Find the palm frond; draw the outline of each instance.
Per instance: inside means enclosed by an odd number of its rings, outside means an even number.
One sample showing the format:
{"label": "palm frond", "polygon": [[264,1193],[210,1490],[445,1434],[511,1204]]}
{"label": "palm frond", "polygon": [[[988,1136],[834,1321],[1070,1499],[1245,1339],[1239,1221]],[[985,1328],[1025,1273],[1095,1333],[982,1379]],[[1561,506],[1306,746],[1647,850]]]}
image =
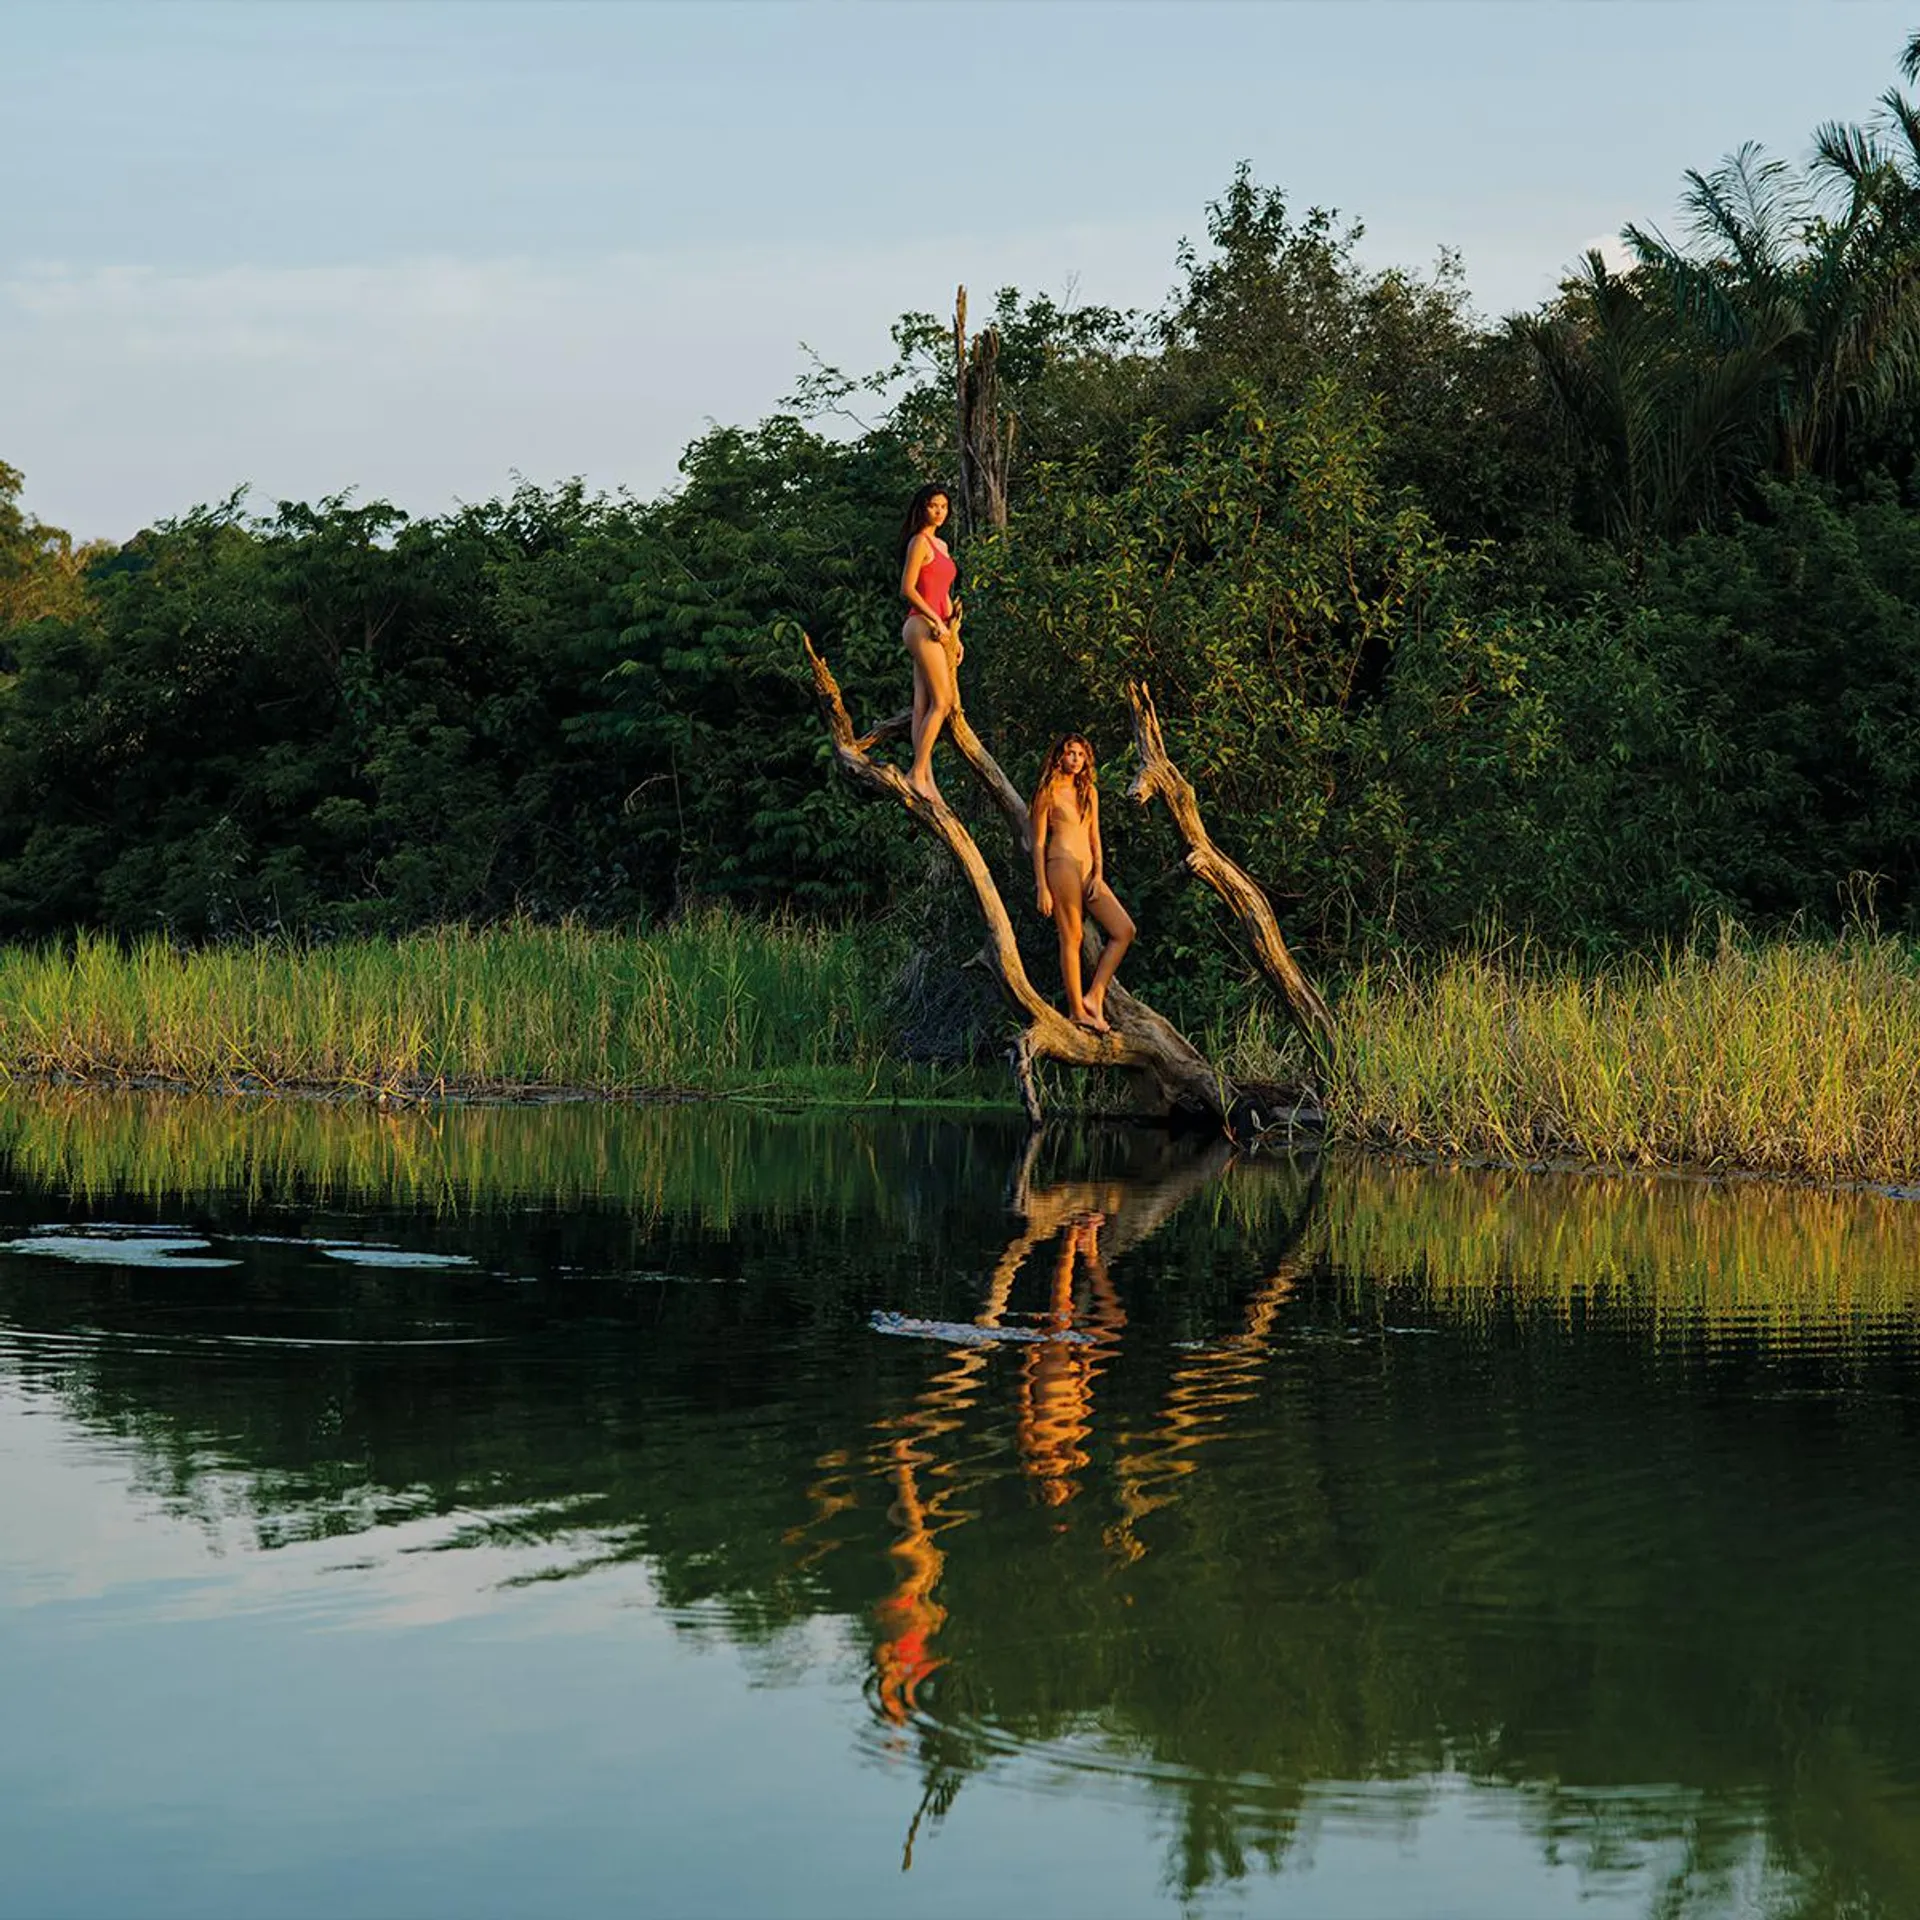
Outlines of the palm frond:
{"label": "palm frond", "polygon": [[1703,336],[1706,343],[1721,350],[1743,341],[1749,329],[1739,285],[1719,262],[1700,262],[1675,254],[1648,268],[1652,287],[1664,293],[1666,307],[1684,330]]}
{"label": "palm frond", "polygon": [[1658,266],[1680,256],[1678,251],[1657,228],[1645,228],[1630,222],[1621,229],[1620,238],[1641,266]]}
{"label": "palm frond", "polygon": [[1696,237],[1708,245],[1719,244],[1731,251],[1751,280],[1772,279],[1779,271],[1809,213],[1804,193],[1785,162],[1767,158],[1759,143],[1747,142],[1726,158],[1710,176],[1688,171],[1688,191],[1683,197]]}
{"label": "palm frond", "polygon": [[1855,124],[1829,120],[1815,132],[1813,165],[1816,174],[1843,187],[1853,199],[1868,191],[1890,165],[1889,156],[1872,133]]}
{"label": "palm frond", "polygon": [[1920,110],[1897,89],[1889,89],[1880,99],[1883,120],[1890,130],[1897,134],[1904,146],[1905,171],[1910,182],[1920,175]]}

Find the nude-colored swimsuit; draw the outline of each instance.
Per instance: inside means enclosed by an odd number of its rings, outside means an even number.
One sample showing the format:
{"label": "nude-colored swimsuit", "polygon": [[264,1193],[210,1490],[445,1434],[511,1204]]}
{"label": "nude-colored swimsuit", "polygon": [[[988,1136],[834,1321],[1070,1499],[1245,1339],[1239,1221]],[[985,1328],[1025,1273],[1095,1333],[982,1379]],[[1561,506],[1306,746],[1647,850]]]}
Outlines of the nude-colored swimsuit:
{"label": "nude-colored swimsuit", "polygon": [[1090,866],[1084,866],[1077,856],[1069,852],[1054,853],[1050,848],[1045,858],[1050,890],[1060,891],[1052,887],[1052,873],[1057,864],[1071,869],[1075,883],[1083,901],[1090,901],[1096,889]]}

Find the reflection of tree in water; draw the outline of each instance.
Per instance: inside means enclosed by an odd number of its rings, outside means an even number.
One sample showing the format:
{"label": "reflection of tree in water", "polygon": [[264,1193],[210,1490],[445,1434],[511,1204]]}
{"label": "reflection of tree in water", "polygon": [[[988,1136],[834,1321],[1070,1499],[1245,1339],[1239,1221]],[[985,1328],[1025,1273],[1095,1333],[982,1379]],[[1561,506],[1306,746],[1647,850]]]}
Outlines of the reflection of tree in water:
{"label": "reflection of tree in water", "polygon": [[1136,1533],[1137,1522],[1175,1500],[1180,1482],[1197,1469],[1199,1448],[1228,1436],[1233,1409],[1253,1399],[1276,1318],[1294,1290],[1298,1261],[1285,1259],[1247,1301],[1243,1326],[1174,1366],[1159,1421],[1116,1462],[1122,1518],[1108,1532],[1109,1543],[1132,1561],[1146,1552]]}
{"label": "reflection of tree in water", "polygon": [[[0,1181],[9,1234],[58,1215],[31,1164],[100,1168],[102,1218],[163,1218],[207,1232],[359,1237],[475,1258],[472,1272],[348,1271],[296,1244],[248,1243],[242,1267],[210,1278],[0,1262],[0,1326],[45,1332],[45,1350],[0,1343],[5,1379],[139,1445],[170,1497],[271,1545],[442,1515],[444,1544],[510,1543],[540,1577],[633,1564],[674,1617],[776,1662],[789,1627],[819,1615],[849,1623],[868,1651],[875,1729],[920,1771],[918,1843],[973,1772],[1086,1761],[1130,1775],[1178,1820],[1169,1872],[1189,1889],[1280,1860],[1330,1783],[1360,1782],[1416,1819],[1446,1769],[1508,1794],[1547,1852],[1601,1873],[1660,1844],[1677,1852],[1670,1912],[1717,1913],[1757,1831],[1806,1914],[1920,1912],[1920,1679],[1904,1652],[1919,1555],[1899,1516],[1920,1496],[1911,1306],[1920,1210],[1870,1196],[1745,1197],[1726,1189],[1420,1173],[1373,1161],[1306,1169],[1196,1157],[1145,1135],[1051,1138],[1026,1165],[1011,1240],[997,1204],[1016,1136],[946,1124],[567,1114],[559,1131],[448,1114],[397,1158],[392,1121],[308,1171],[296,1135],[356,1117],[261,1121],[274,1155],[247,1161],[238,1126],[223,1135],[236,1183],[193,1188],[190,1143],[127,1124],[97,1143],[72,1107],[55,1150],[21,1146]],[[970,1329],[974,1341],[875,1338],[876,1311]],[[308,1348],[219,1345],[225,1331],[338,1341]],[[492,1157],[515,1169],[499,1191],[480,1185]],[[437,1331],[483,1343],[440,1350],[416,1342]]]}

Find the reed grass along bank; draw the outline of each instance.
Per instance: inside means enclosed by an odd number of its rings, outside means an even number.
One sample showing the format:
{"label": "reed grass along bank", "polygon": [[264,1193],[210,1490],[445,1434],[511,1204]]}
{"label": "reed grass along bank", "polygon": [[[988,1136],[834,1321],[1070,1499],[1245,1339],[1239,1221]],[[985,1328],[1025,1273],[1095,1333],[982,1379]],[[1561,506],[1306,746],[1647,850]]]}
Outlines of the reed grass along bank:
{"label": "reed grass along bank", "polygon": [[[693,1093],[861,1102],[961,1098],[1013,1104],[1012,1084],[992,1068],[932,1068],[902,1061],[891,1048],[892,964],[874,941],[850,930],[712,911],[641,935],[519,924],[302,948],[276,941],[184,952],[156,939],[131,946],[84,935],[69,948],[0,949],[0,1073],[116,1080],[152,1078],[199,1087],[325,1088],[366,1093]],[[1336,995],[1342,1045],[1324,1093],[1336,1137],[1452,1158],[1735,1170],[1828,1180],[1920,1181],[1920,964],[1904,942],[1862,934],[1838,941],[1720,942],[1589,969],[1512,946],[1464,952],[1423,966],[1394,960],[1363,964]],[[1264,1005],[1208,1046],[1234,1073],[1283,1078],[1301,1062]]]}
{"label": "reed grass along bank", "polygon": [[638,936],[521,923],[302,947],[274,941],[183,951],[154,938],[130,946],[84,934],[70,948],[0,949],[0,1071],[106,1079],[156,1078],[204,1088],[251,1086],[421,1093],[569,1089],[600,1093],[777,1094],[831,1100],[926,1098],[953,1091],[964,1077],[899,1062],[886,1051],[886,963],[852,932],[711,911]]}
{"label": "reed grass along bank", "polygon": [[1463,953],[1423,969],[1389,962],[1361,968],[1341,998],[1343,1051],[1327,1097],[1341,1134],[1354,1139],[1454,1156],[1528,1162],[1548,1157],[1635,1167],[1694,1167],[1830,1179],[1902,1181],[1920,1178],[1920,967],[1905,943],[1862,933],[1837,942],[1723,940],[1590,970],[1512,948]]}

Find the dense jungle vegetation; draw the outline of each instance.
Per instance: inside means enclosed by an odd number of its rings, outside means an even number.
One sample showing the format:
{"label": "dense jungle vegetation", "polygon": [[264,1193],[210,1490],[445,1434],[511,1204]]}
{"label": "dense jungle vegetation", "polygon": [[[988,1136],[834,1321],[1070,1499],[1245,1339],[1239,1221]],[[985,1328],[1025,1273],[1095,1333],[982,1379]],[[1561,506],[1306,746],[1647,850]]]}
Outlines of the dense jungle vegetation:
{"label": "dense jungle vegetation", "polygon": [[[1427,273],[1363,266],[1355,227],[1237,173],[1159,311],[1132,314],[1002,291],[996,303],[1000,403],[1013,431],[1007,524],[962,530],[969,713],[1018,782],[1064,727],[1093,733],[1113,792],[1124,782],[1124,680],[1146,677],[1217,837],[1269,884],[1290,934],[1329,968],[1511,930],[1576,956],[1644,948],[1729,918],[1752,930],[1837,927],[1867,902],[1888,931],[1920,924],[1920,110],[1893,88],[1865,124],[1821,128],[1805,168],[1746,149],[1687,181],[1679,236],[1629,227],[1625,268],[1591,254],[1543,311],[1491,325],[1474,314],[1456,260]],[[568,483],[425,519],[347,496],[254,513],[242,494],[91,549],[24,515],[20,474],[0,466],[0,939],[29,942],[86,928],[196,942],[277,930],[312,939],[506,918],[651,923],[695,904],[858,918],[903,947],[946,912],[922,842],[835,782],[801,669],[797,628],[821,642],[859,711],[878,717],[904,700],[893,545],[906,494],[953,469],[953,352],[945,322],[911,313],[895,325],[896,362],[863,379],[816,367],[780,414],[695,441],[676,490],[646,503]],[[1157,823],[1108,804],[1110,857],[1144,929],[1130,973],[1187,1011],[1233,998],[1242,970]]]}

